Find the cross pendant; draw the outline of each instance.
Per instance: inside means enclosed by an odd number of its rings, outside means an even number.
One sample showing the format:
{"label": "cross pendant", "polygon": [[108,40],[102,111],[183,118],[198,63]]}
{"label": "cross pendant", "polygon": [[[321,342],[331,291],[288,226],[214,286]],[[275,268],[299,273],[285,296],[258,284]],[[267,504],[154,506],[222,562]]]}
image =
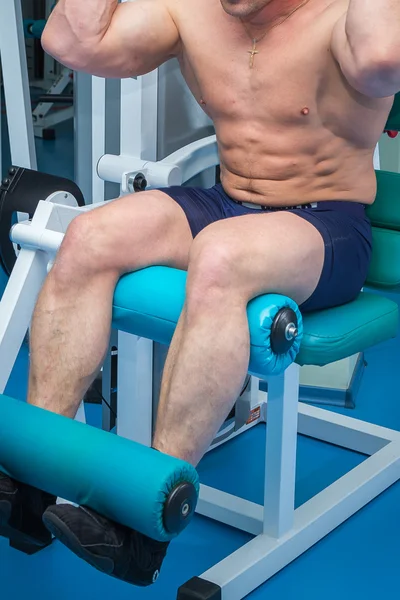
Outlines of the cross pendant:
{"label": "cross pendant", "polygon": [[250,69],[252,69],[254,65],[254,59],[255,55],[259,53],[256,49],[256,40],[253,40],[253,46],[252,50],[248,51],[247,51],[250,55],[250,60],[249,65]]}

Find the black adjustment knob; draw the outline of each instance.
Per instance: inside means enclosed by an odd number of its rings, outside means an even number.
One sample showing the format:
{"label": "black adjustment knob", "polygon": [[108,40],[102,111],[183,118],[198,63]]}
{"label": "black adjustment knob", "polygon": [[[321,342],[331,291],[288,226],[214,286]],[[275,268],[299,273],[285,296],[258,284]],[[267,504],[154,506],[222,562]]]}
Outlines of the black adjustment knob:
{"label": "black adjustment knob", "polygon": [[298,335],[298,321],[296,313],[290,308],[282,308],[277,314],[274,319],[271,330],[271,348],[274,353],[278,355],[284,354],[289,351]]}
{"label": "black adjustment knob", "polygon": [[11,178],[12,177],[16,174],[17,170],[15,167],[11,167],[8,172],[8,174]]}
{"label": "black adjustment knob", "polygon": [[10,179],[6,178],[4,179],[3,179],[1,184],[3,188],[8,188],[11,182]]}
{"label": "black adjustment knob", "polygon": [[148,184],[146,179],[144,175],[140,173],[135,176],[133,187],[135,192],[139,192],[147,190],[146,189]]}
{"label": "black adjustment knob", "polygon": [[186,482],[176,486],[169,495],[165,503],[163,516],[164,526],[167,532],[175,534],[180,532],[189,524],[190,520],[194,513],[197,501],[197,494],[194,485]]}

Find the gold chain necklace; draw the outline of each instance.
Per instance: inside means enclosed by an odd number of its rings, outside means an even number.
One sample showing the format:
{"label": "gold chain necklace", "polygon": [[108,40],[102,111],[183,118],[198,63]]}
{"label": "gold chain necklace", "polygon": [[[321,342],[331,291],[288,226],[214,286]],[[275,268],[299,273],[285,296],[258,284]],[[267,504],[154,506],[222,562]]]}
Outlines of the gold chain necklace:
{"label": "gold chain necklace", "polygon": [[249,67],[252,69],[254,65],[254,61],[255,55],[259,53],[257,49],[257,44],[263,40],[269,31],[278,26],[282,24],[291,17],[294,13],[307,4],[310,0],[304,0],[281,20],[276,23],[272,26],[268,28],[260,38],[255,38],[251,36],[244,22],[240,19],[241,22],[248,36],[251,40],[253,45],[252,50],[247,51],[250,55]]}

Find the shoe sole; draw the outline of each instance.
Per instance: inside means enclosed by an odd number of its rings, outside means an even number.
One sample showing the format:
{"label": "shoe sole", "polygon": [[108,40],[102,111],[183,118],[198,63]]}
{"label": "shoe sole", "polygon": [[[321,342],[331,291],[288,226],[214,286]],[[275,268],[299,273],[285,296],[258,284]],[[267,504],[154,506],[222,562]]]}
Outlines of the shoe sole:
{"label": "shoe sole", "polygon": [[66,524],[57,516],[51,513],[47,514],[45,513],[43,517],[43,521],[46,527],[54,536],[58,540],[78,557],[86,562],[98,570],[112,577],[114,568],[114,561],[105,557],[98,557],[82,546],[78,539]]}
{"label": "shoe sole", "polygon": [[4,537],[9,540],[10,545],[29,554],[31,554],[48,546],[49,544],[42,543],[30,536],[10,526],[9,523],[11,517],[12,507],[10,502],[4,501],[0,501],[0,537]]}

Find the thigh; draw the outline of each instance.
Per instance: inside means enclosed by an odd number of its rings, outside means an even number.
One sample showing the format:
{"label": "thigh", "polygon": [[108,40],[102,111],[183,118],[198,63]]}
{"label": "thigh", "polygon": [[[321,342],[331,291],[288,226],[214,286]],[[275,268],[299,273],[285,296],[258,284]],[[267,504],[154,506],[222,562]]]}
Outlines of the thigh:
{"label": "thigh", "polygon": [[[118,199],[89,213],[83,218],[88,226],[84,227],[85,247],[101,246],[102,265],[105,255],[113,267],[117,267],[122,272],[136,269],[155,264],[187,270],[189,253],[194,237],[208,225],[224,217],[221,199],[217,187],[209,189],[176,187],[143,192]],[[91,236],[95,239],[95,244],[89,244]]]}
{"label": "thigh", "polygon": [[180,206],[171,197],[159,191],[155,190],[123,197],[99,207],[77,218],[75,226],[69,236],[70,246],[84,248],[86,255],[91,254],[92,260],[101,264],[103,269],[116,268],[122,273],[152,265],[160,265],[186,269],[188,264],[188,258],[193,239],[186,215]]}
{"label": "thigh", "polygon": [[248,300],[264,293],[277,293],[289,296],[299,304],[304,303],[313,293],[317,287],[323,269],[325,254],[324,240],[318,230],[310,223],[293,213],[280,211],[272,213],[259,213],[227,219],[209,226],[199,236],[193,246],[190,260],[196,262],[196,256],[208,251],[210,263],[220,262],[219,273],[229,272],[229,285],[245,295]]}

